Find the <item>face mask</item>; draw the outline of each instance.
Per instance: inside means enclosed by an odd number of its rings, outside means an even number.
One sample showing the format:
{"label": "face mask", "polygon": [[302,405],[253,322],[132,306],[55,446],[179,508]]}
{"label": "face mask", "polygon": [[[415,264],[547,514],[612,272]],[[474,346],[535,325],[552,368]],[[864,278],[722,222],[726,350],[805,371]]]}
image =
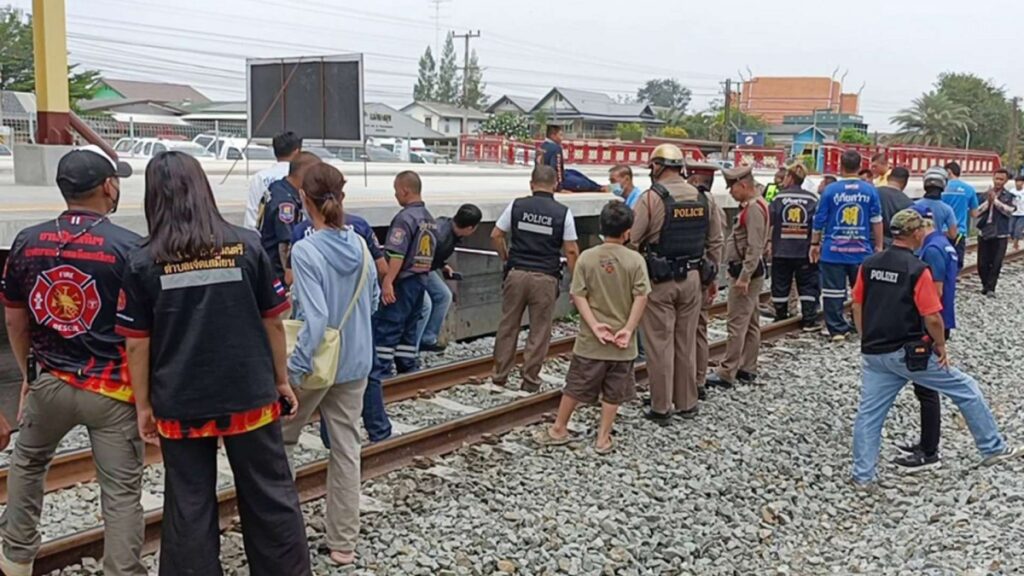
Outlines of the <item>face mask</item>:
{"label": "face mask", "polygon": [[624,192],[621,183],[616,183],[611,185],[611,191],[615,196],[622,197]]}
{"label": "face mask", "polygon": [[121,191],[119,185],[114,187],[117,192],[116,197],[112,198],[112,206],[107,215],[116,213],[119,203]]}

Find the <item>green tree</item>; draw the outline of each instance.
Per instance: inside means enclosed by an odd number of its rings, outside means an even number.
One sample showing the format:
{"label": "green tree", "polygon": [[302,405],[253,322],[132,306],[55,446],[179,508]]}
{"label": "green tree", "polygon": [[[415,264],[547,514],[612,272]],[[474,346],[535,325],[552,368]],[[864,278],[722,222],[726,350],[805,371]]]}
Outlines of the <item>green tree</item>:
{"label": "green tree", "polygon": [[[0,7],[0,74],[0,89],[27,92],[35,92],[34,61],[31,16],[11,6]],[[68,71],[69,79],[69,98],[72,109],[77,111],[77,105],[79,101],[91,99],[97,91],[100,73],[94,70],[74,71],[78,66],[71,66]]]}
{"label": "green tree", "polygon": [[431,101],[435,100],[436,94],[437,75],[436,64],[430,47],[428,46],[419,61],[419,65],[418,78],[413,90],[413,97],[414,101]]}
{"label": "green tree", "polygon": [[689,135],[686,129],[680,126],[665,126],[660,130],[660,135],[667,138],[672,138],[683,139],[688,138]]}
{"label": "green tree", "polygon": [[461,85],[457,74],[456,55],[454,46],[453,33],[449,32],[444,45],[439,69],[437,78],[437,82],[435,95],[436,101],[449,104],[457,104],[460,98],[460,89]]}
{"label": "green tree", "polygon": [[857,144],[868,145],[872,144],[871,138],[853,127],[845,127],[840,132],[837,139],[838,143]]}
{"label": "green tree", "polygon": [[512,112],[505,112],[492,116],[483,122],[480,129],[483,134],[496,135],[500,135],[510,138],[520,140],[526,140],[530,138],[531,134],[530,125],[531,123],[529,118]]}
{"label": "green tree", "polygon": [[[966,109],[971,133],[971,147],[1004,152],[1009,139],[1011,122],[1011,106],[1003,89],[995,86],[991,81],[987,81],[969,73],[942,73],[935,86],[937,91],[952,103]],[[945,145],[960,148],[965,147],[967,134],[961,126],[959,129],[951,132],[944,140]]]}
{"label": "green tree", "polygon": [[550,118],[546,109],[540,109],[532,114],[531,121],[532,133],[537,138],[544,138],[547,124]]}
{"label": "green tree", "polygon": [[683,86],[674,78],[651,79],[637,90],[637,101],[680,112],[685,112],[691,100],[692,92],[687,88]]}
{"label": "green tree", "polygon": [[956,145],[958,134],[966,134],[966,129],[974,129],[974,124],[967,106],[955,103],[942,93],[937,91],[931,91],[914,100],[911,107],[902,110],[891,120],[901,128],[894,137],[899,142],[932,146]]}
{"label": "green tree", "polygon": [[487,107],[488,103],[488,98],[484,91],[486,85],[483,81],[482,76],[482,71],[479,65],[477,54],[474,49],[470,55],[468,71],[463,75],[464,91],[460,92],[459,99],[461,105],[468,108],[483,109]]}
{"label": "green tree", "polygon": [[635,123],[626,123],[624,124],[619,124],[616,128],[619,139],[626,141],[632,141],[634,142],[642,140],[645,132],[643,124]]}

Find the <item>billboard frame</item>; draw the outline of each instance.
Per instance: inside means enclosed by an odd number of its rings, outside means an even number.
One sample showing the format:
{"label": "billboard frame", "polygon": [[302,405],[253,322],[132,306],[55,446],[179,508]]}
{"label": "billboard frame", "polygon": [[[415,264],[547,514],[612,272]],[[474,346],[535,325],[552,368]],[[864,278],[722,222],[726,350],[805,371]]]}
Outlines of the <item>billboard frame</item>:
{"label": "billboard frame", "polygon": [[[336,62],[349,63],[354,62],[358,64],[359,87],[358,109],[359,120],[358,127],[360,140],[352,140],[311,138],[303,137],[304,142],[318,142],[326,146],[355,147],[361,147],[365,145],[366,137],[364,92],[365,94],[364,67],[363,53],[349,53],[332,55],[274,58],[246,58],[246,86],[247,134],[251,141],[265,141],[265,138],[253,138],[254,121],[252,107],[252,67],[270,64],[279,64],[283,66],[313,63],[318,62],[322,64]],[[321,82],[321,91],[327,88]]]}

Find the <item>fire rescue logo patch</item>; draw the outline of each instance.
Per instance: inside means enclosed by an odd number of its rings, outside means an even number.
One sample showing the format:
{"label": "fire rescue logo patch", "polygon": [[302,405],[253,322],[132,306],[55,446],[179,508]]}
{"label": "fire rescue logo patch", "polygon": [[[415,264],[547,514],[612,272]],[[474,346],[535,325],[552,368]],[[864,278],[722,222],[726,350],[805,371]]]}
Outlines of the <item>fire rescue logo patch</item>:
{"label": "fire rescue logo patch", "polygon": [[29,297],[31,311],[37,323],[52,329],[65,338],[69,339],[87,332],[100,312],[102,302],[94,278],[71,265],[62,265],[43,272],[38,276]]}

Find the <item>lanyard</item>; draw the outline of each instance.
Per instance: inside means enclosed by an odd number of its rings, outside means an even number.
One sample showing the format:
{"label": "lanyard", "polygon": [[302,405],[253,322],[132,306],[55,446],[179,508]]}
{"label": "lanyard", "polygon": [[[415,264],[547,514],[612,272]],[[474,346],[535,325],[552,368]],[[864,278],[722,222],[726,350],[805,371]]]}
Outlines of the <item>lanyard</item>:
{"label": "lanyard", "polygon": [[[99,217],[93,222],[65,240],[59,241],[56,251],[55,257],[59,259],[61,258],[61,253],[68,245],[92,230],[97,226],[107,220],[107,216],[105,215]],[[58,238],[62,238],[63,234],[63,231],[60,224],[60,215],[55,219],[55,224]]]}

